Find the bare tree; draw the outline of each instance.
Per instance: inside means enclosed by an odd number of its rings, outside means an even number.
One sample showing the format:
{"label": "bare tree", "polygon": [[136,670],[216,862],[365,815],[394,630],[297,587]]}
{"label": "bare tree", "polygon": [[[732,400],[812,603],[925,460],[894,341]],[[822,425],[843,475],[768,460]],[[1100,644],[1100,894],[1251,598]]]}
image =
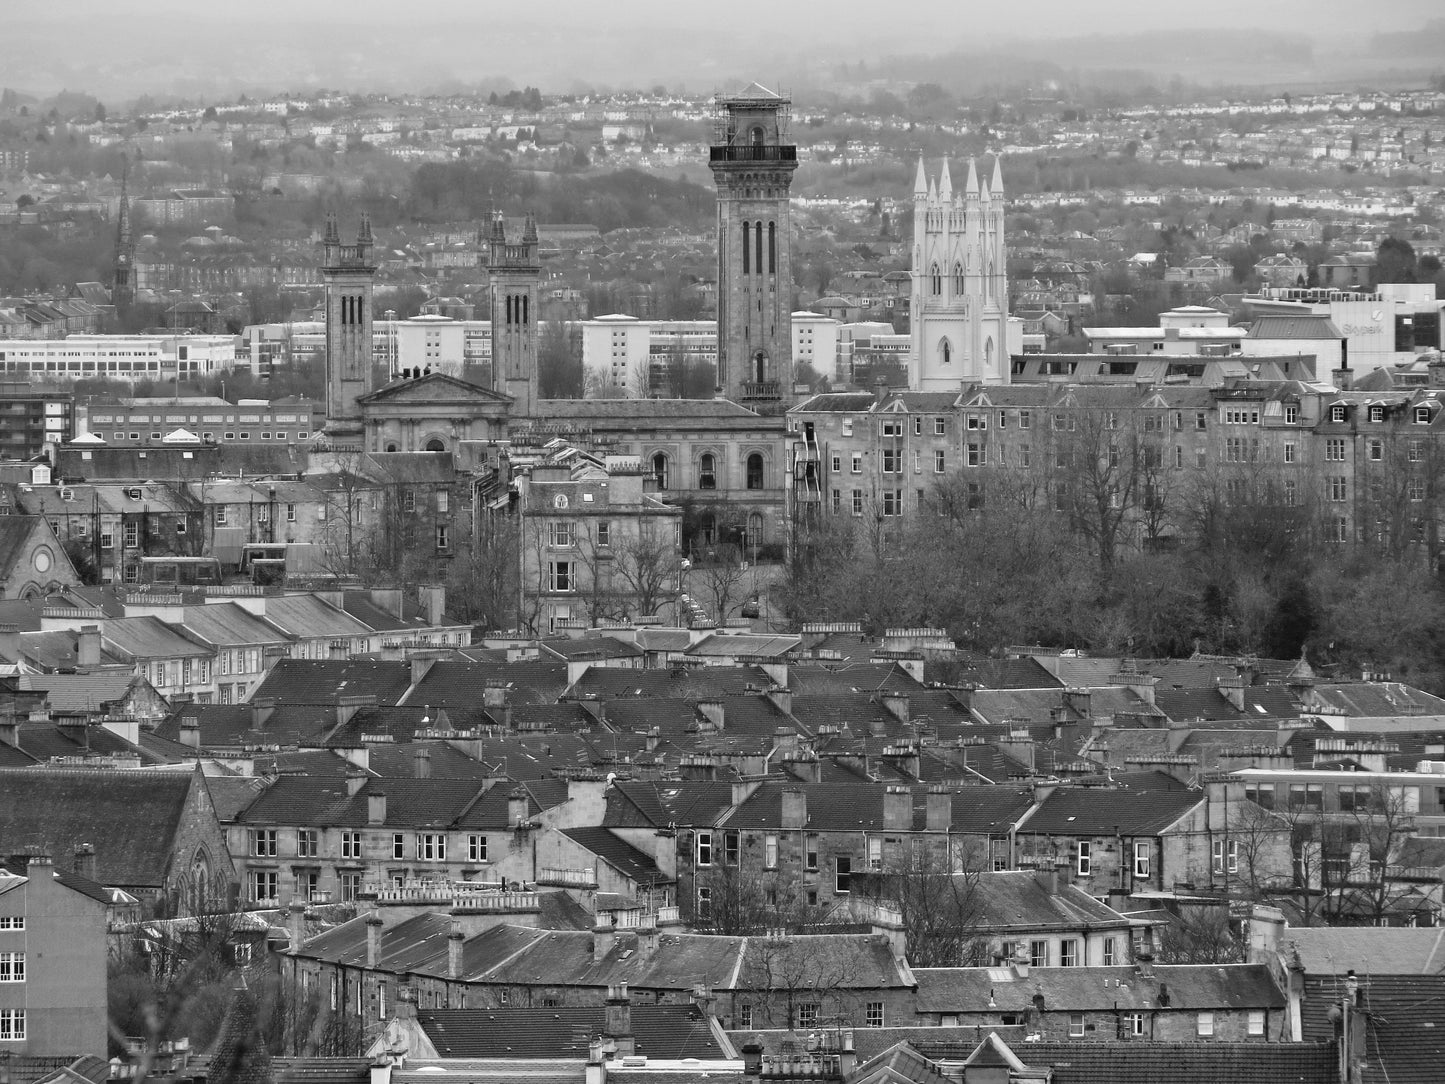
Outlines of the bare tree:
{"label": "bare tree", "polygon": [[640,524],[637,537],[620,541],[615,550],[613,574],[627,595],[627,609],[638,616],[651,616],[677,590],[680,573],[680,559],[671,536],[672,524],[671,520],[659,529],[648,529]]}
{"label": "bare tree", "polygon": [[720,542],[714,548],[714,556],[693,569],[692,580],[699,585],[698,590],[716,622],[722,624],[740,607],[746,596],[743,585],[747,574],[740,547],[731,542]]}
{"label": "bare tree", "polygon": [[979,966],[989,963],[987,939],[977,932],[983,909],[979,891],[979,875],[988,857],[983,848],[961,846],[958,840],[946,839],[942,841],[922,840],[925,846],[893,857],[882,872],[860,874],[858,879],[865,895],[876,905],[896,911],[904,929],[907,959],[912,966],[934,967]]}

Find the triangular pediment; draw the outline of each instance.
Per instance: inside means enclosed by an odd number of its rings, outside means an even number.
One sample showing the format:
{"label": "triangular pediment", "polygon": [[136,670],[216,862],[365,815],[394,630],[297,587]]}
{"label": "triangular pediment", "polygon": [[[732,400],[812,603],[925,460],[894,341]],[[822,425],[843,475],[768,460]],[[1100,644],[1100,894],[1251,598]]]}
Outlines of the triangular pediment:
{"label": "triangular pediment", "polygon": [[509,404],[513,401],[511,397],[465,380],[442,373],[433,373],[417,378],[395,380],[360,399],[360,403],[393,405],[408,403],[467,402],[483,404]]}

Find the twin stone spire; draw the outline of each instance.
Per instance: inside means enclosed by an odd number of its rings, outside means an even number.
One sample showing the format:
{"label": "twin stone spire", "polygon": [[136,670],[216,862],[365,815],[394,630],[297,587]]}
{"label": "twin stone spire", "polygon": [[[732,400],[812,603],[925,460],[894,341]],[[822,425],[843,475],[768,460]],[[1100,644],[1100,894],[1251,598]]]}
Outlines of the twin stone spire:
{"label": "twin stone spire", "polygon": [[[948,159],[944,157],[937,185],[927,178],[923,158],[920,154],[917,167],[914,191],[915,199],[937,200],[949,203],[954,202],[955,198],[952,185]],[[980,186],[975,159],[970,156],[967,180],[964,191],[965,200],[989,201],[995,198],[1001,198],[1003,193],[1003,183],[1001,171],[1001,158],[995,155],[991,182]]]}

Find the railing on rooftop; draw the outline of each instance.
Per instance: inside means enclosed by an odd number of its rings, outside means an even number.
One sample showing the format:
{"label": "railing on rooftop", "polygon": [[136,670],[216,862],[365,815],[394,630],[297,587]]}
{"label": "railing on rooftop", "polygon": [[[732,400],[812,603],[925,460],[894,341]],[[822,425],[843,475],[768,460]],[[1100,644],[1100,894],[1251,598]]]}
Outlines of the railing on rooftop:
{"label": "railing on rooftop", "polygon": [[538,871],[537,882],[540,884],[573,887],[592,888],[597,884],[594,868],[567,868],[541,867]]}
{"label": "railing on rooftop", "polygon": [[765,1055],[762,1059],[760,1076],[764,1077],[817,1079],[842,1077],[841,1057],[837,1054],[806,1053],[796,1054]]}
{"label": "railing on rooftop", "polygon": [[760,163],[773,162],[797,162],[797,147],[793,145],[723,145],[710,147],[710,162]]}
{"label": "railing on rooftop", "polygon": [[778,381],[752,381],[742,383],[741,398],[745,400],[776,400],[781,398],[780,385]]}

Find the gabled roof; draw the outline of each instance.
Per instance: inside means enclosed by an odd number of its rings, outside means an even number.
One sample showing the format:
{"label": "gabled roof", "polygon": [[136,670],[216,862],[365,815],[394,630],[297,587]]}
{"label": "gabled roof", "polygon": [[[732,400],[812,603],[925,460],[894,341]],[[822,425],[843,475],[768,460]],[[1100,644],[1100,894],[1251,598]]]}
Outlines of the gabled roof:
{"label": "gabled roof", "polygon": [[1020,833],[1074,836],[1140,836],[1157,834],[1173,824],[1204,799],[1202,791],[1189,789],[1172,777],[1160,772],[1115,774],[1113,785],[1104,786],[1062,786],[1050,793],[1018,828]]}
{"label": "gabled roof", "polygon": [[[1384,975],[1365,972],[1359,979],[1358,1006],[1364,1011],[1366,1035],[1361,1076],[1362,1084],[1434,1084],[1441,1079],[1441,1067],[1445,1062],[1445,975]],[[1302,1016],[1304,1039],[1319,1042],[1329,1041],[1335,1033],[1330,1013],[1347,995],[1343,970],[1331,974],[1306,977]]]}
{"label": "gabled roof", "polygon": [[[1047,1011],[1105,1011],[1162,1008],[1161,997],[1172,1010],[1281,1009],[1288,1001],[1265,964],[1230,964],[1222,965],[1152,965],[1147,974],[1131,966],[1101,967],[1096,966],[1031,968],[1023,978],[1011,967],[912,968],[918,984],[916,1011],[923,1013],[945,1013],[1029,1010],[1035,1007],[1035,996],[1042,990]],[[992,1001],[996,1008],[982,1009]]]}
{"label": "gabled roof", "polygon": [[411,668],[410,663],[364,659],[336,660],[312,660],[284,658],[278,660],[251,698],[275,698],[282,703],[333,704],[339,696],[375,695],[379,703],[396,705],[411,685]]}
{"label": "gabled roof", "polygon": [[[602,1006],[561,1006],[545,1009],[501,1008],[419,1011],[416,1018],[441,1058],[536,1058],[587,1057],[590,1039],[606,1033],[606,1009]],[[694,1005],[632,1005],[629,1012],[637,1052],[651,1059],[693,1059],[714,1061],[726,1057],[704,1014]]]}
{"label": "gabled roof", "polygon": [[446,402],[476,402],[492,404],[509,404],[513,401],[511,397],[463,379],[439,372],[433,372],[417,378],[401,378],[393,380],[358,400],[362,404],[392,404]]}
{"label": "gabled roof", "polygon": [[664,883],[671,880],[660,871],[653,858],[620,838],[605,827],[563,828],[563,834],[608,864],[637,885]]}
{"label": "gabled roof", "polygon": [[1420,928],[1351,926],[1347,927],[1301,927],[1285,929],[1280,942],[1289,956],[1296,954],[1310,976],[1341,976],[1353,968],[1361,975],[1380,976],[1445,975],[1445,928]]}
{"label": "gabled roof", "polygon": [[33,846],[61,861],[85,842],[95,847],[97,879],[106,885],[155,889],[164,883],[171,863],[173,843],[198,776],[188,772],[63,769],[11,769],[0,775],[0,834],[8,850],[19,851]]}

